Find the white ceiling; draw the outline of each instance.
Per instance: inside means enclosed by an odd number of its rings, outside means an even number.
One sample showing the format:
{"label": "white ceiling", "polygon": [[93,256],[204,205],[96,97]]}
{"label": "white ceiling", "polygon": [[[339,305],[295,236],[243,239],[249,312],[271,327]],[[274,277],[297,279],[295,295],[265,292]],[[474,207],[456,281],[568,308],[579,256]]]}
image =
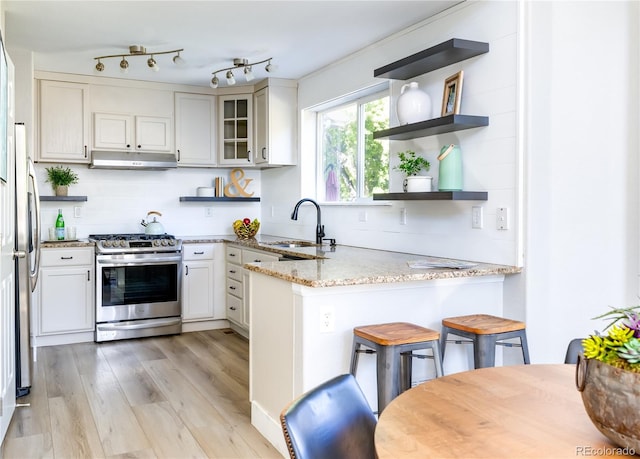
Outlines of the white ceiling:
{"label": "white ceiling", "polygon": [[[96,74],[94,56],[127,53],[129,45],[143,45],[149,52],[185,48],[181,55],[188,64],[181,69],[171,62],[172,55],[155,56],[160,68],[160,72],[152,72],[146,65],[146,57],[129,57],[129,72],[124,76],[119,70],[119,58],[104,60],[105,70],[99,75],[140,80],[208,86],[214,70],[232,66],[232,58],[247,58],[252,62],[272,57],[277,70],[268,76],[298,79],[373,43],[421,21],[460,2],[456,1],[308,1],[304,0],[276,1],[159,1],[155,0],[139,1],[54,1],[2,0],[5,13],[5,40],[10,48],[20,48],[34,51],[34,69],[87,75]],[[253,68],[257,79],[265,77],[264,64]],[[219,75],[221,88],[226,85],[223,73]],[[238,85],[245,80],[236,72]]]}

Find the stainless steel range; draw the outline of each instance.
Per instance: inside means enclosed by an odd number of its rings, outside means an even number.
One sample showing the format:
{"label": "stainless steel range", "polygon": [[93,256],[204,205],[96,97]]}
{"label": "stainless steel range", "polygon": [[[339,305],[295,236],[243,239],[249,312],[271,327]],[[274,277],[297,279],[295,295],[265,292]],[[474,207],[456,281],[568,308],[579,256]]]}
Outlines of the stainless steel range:
{"label": "stainless steel range", "polygon": [[96,319],[95,342],[181,333],[182,328],[181,311],[181,292],[180,283],[182,254],[182,241],[168,234],[153,235],[143,234],[110,234],[106,235],[90,235],[88,239],[96,243]]}

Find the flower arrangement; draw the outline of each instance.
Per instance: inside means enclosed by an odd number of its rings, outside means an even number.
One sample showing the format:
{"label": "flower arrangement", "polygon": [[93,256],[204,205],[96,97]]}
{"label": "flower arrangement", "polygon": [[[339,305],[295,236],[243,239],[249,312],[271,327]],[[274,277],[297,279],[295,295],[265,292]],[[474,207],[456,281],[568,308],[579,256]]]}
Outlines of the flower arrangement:
{"label": "flower arrangement", "polygon": [[582,341],[584,352],[584,356],[588,359],[595,359],[617,368],[633,372],[640,373],[640,306],[626,308],[614,308],[610,311],[595,318],[596,319],[607,319],[611,321],[604,330],[610,329],[606,335],[594,334]]}
{"label": "flower arrangement", "polygon": [[415,152],[410,150],[405,152],[399,152],[398,155],[400,159],[400,163],[393,169],[399,170],[403,172],[408,176],[415,176],[423,169],[428,172],[430,168],[430,164],[424,157],[416,156]]}

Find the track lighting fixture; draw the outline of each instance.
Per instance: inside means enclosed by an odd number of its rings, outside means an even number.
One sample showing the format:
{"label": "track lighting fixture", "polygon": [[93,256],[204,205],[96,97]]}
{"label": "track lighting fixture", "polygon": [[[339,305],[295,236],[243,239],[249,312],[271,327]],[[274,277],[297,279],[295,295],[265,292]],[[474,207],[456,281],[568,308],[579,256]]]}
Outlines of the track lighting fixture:
{"label": "track lighting fixture", "polygon": [[159,69],[157,62],[154,58],[155,55],[172,54],[176,54],[173,58],[173,62],[178,66],[183,66],[185,63],[184,59],[180,56],[180,52],[185,49],[179,49],[167,51],[160,51],[149,54],[144,46],[136,45],[130,45],[128,54],[119,54],[100,56],[93,59],[98,61],[94,69],[99,72],[104,71],[105,67],[101,61],[102,59],[117,58],[121,58],[120,64],[120,68],[123,73],[127,73],[129,67],[129,63],[126,58],[136,56],[150,56],[147,60],[147,64],[150,69],[157,72]]}
{"label": "track lighting fixture", "polygon": [[219,80],[217,76],[217,73],[225,72],[226,80],[228,85],[234,85],[236,82],[233,70],[242,68],[246,82],[249,82],[256,78],[252,70],[252,66],[268,62],[264,69],[268,72],[272,72],[274,68],[271,63],[272,58],[265,59],[257,62],[251,63],[245,58],[235,58],[233,61],[233,67],[224,68],[211,73],[214,75],[211,81],[210,86],[213,88],[217,88],[219,84]]}

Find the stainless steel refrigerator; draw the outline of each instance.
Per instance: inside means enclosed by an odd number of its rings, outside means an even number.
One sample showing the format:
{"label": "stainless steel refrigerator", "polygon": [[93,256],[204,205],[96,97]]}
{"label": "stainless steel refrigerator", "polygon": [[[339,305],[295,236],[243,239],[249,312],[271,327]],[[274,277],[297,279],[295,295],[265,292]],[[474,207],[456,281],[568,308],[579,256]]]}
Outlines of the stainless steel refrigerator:
{"label": "stainless steel refrigerator", "polygon": [[37,285],[40,257],[40,204],[34,165],[27,153],[25,124],[21,123],[15,123],[15,145],[16,221],[15,225],[16,279],[16,396],[18,397],[29,394],[32,382],[32,357],[30,320],[31,310],[31,294]]}

